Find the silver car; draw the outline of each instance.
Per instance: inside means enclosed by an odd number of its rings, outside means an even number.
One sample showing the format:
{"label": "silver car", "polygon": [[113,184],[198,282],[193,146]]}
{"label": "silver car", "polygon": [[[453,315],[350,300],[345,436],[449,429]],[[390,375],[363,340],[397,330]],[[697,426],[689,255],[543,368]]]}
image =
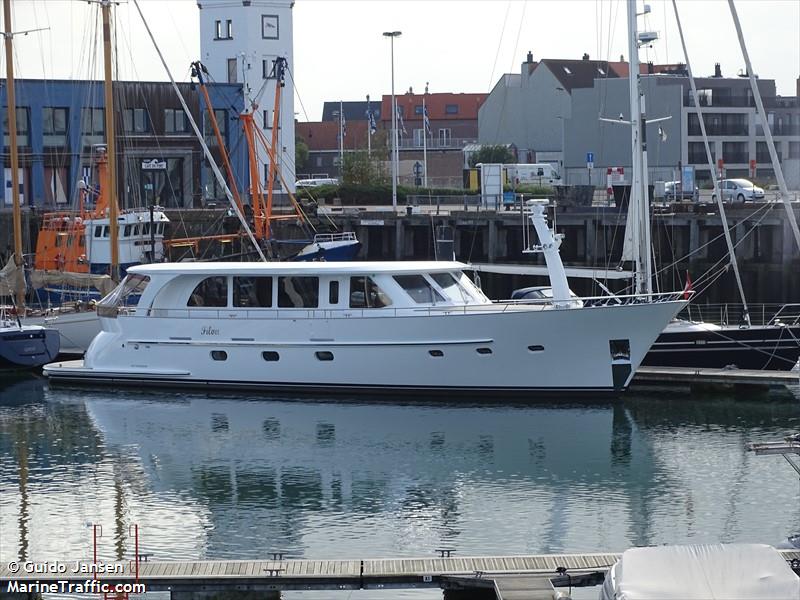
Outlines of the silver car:
{"label": "silver car", "polygon": [[[720,181],[721,194],[723,201],[739,202],[750,201],[763,200],[765,196],[764,190],[748,180],[744,179],[725,179]],[[712,200],[716,200],[716,195],[712,193]]]}

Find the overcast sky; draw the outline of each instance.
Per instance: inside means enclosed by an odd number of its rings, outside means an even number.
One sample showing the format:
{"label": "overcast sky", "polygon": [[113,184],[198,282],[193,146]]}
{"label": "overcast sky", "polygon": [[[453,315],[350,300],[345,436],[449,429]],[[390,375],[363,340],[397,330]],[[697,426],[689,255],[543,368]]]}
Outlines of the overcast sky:
{"label": "overcast sky", "polygon": [[[517,72],[529,49],[536,58],[580,58],[585,51],[595,58],[616,60],[627,54],[625,1],[614,0],[297,0],[294,10],[294,65],[290,65],[296,84],[295,109],[300,120],[319,120],[324,100],[362,100],[369,92],[374,98],[390,91],[390,56],[388,40],[380,34],[387,30],[402,30],[402,36],[395,41],[395,89],[398,94],[411,86],[418,93],[430,81],[430,92],[488,92],[502,73]],[[99,75],[102,58],[93,59],[98,7],[79,0],[16,0],[13,5],[15,31],[48,26],[50,30],[15,38],[17,76],[36,78],[85,78]],[[775,79],[779,95],[795,95],[800,66],[800,0],[738,0],[736,4],[753,65],[759,76]],[[715,61],[721,63],[724,76],[737,74],[744,64],[726,0],[679,0],[678,4],[695,75],[712,74]],[[199,11],[195,0],[139,0],[176,79],[187,81],[189,63],[199,58]],[[166,80],[131,0],[125,0],[118,6],[119,66],[123,79]],[[641,51],[641,59],[657,62],[677,62],[683,59],[671,2],[651,0],[652,12],[641,20],[640,29],[657,30],[661,37],[653,48]]]}

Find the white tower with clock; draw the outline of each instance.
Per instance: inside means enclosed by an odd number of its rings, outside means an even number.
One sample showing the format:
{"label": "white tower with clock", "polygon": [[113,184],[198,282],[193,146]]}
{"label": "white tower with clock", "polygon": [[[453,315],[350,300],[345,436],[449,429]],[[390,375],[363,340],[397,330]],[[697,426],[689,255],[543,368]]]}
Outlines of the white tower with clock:
{"label": "white tower with clock", "polygon": [[[266,139],[271,141],[276,81],[270,78],[275,58],[282,57],[287,60],[289,73],[285,77],[286,84],[281,93],[280,114],[277,150],[278,162],[283,178],[293,193],[295,178],[295,144],[294,121],[293,59],[293,0],[198,0],[200,14],[201,60],[209,71],[212,81],[242,84],[246,110],[253,111],[256,125],[261,127]],[[265,183],[270,161],[268,154],[262,150],[258,159],[261,170],[261,179]],[[277,177],[274,189],[278,191],[284,189]]]}

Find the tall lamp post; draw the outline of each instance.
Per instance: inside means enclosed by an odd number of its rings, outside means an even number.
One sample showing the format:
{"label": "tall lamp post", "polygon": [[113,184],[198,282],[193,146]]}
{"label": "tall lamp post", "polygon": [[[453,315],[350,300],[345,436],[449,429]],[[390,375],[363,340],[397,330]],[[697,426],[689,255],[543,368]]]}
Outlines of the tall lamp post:
{"label": "tall lamp post", "polygon": [[[564,109],[564,100],[560,101],[561,115],[562,116],[558,117],[561,121],[561,167],[559,175],[561,176],[561,183],[566,184],[566,175],[564,166],[565,162],[565,119],[566,117]],[[558,86],[554,89],[566,93],[563,87]]]}
{"label": "tall lamp post", "polygon": [[396,116],[396,110],[394,86],[394,54],[393,52],[394,38],[399,37],[402,32],[398,31],[393,31],[389,32],[383,32],[383,36],[390,38],[391,44],[391,91],[392,113],[392,204],[395,209],[397,206],[397,187],[398,167],[397,163],[398,147],[398,136]]}

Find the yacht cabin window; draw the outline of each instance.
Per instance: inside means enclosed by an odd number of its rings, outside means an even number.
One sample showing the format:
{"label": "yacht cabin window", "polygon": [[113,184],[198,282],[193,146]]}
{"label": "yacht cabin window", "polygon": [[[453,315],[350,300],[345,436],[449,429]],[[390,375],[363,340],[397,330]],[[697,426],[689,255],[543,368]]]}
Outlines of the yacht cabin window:
{"label": "yacht cabin window", "polygon": [[350,308],[382,308],[391,305],[392,301],[374,281],[371,277],[366,276],[350,277],[350,293],[349,304]]}
{"label": "yacht cabin window", "polygon": [[225,307],[229,304],[227,300],[228,286],[227,277],[223,276],[206,277],[196,286],[191,295],[187,304],[188,307]]}
{"label": "yacht cabin window", "polygon": [[446,272],[444,273],[434,273],[430,275],[433,280],[442,290],[449,299],[455,302],[459,302],[468,303],[472,298],[468,292],[459,282],[452,273]]}
{"label": "yacht cabin window", "polygon": [[319,304],[319,277],[293,276],[286,276],[284,277],[278,277],[278,306],[282,308],[317,308]]}
{"label": "yacht cabin window", "polygon": [[329,282],[329,294],[328,303],[331,305],[337,305],[339,301],[339,280],[334,280]]}
{"label": "yacht cabin window", "polygon": [[260,276],[262,277],[253,276],[251,277],[233,277],[233,307],[256,308],[267,308],[272,307],[272,277]]}
{"label": "yacht cabin window", "polygon": [[427,304],[439,302],[443,302],[444,299],[439,292],[435,290],[423,275],[416,274],[410,275],[397,275],[393,277],[394,279],[416,303],[423,304]]}
{"label": "yacht cabin window", "polygon": [[96,308],[98,316],[103,317],[116,318],[120,308],[125,306],[129,307],[136,306],[140,300],[141,296],[150,280],[149,276],[134,274],[128,274],[122,282],[109,294],[98,302]]}

